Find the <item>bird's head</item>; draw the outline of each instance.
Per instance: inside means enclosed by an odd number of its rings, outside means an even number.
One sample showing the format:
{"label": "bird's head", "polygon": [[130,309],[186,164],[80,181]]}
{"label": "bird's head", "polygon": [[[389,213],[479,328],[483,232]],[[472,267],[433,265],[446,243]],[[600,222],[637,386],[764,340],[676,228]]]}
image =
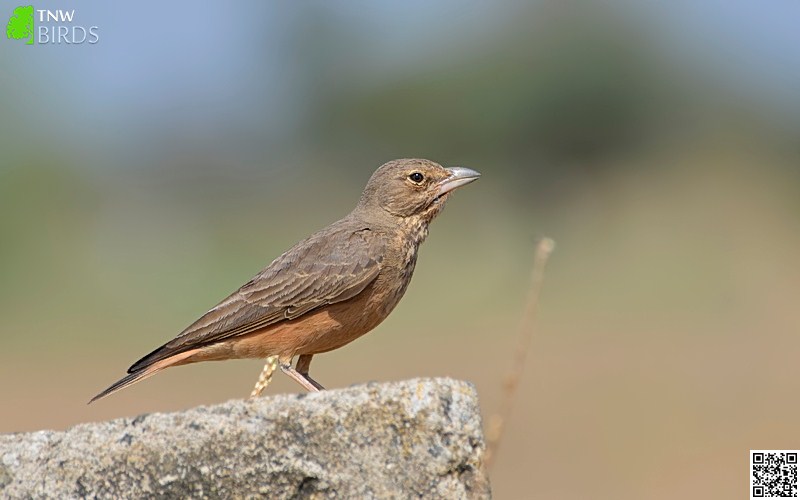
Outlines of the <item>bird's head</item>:
{"label": "bird's head", "polygon": [[449,194],[455,189],[479,178],[480,174],[473,170],[462,167],[445,168],[433,161],[422,159],[400,159],[385,163],[374,172],[365,188],[358,208],[372,210],[378,209],[394,217],[406,219],[411,218],[429,223],[441,210]]}

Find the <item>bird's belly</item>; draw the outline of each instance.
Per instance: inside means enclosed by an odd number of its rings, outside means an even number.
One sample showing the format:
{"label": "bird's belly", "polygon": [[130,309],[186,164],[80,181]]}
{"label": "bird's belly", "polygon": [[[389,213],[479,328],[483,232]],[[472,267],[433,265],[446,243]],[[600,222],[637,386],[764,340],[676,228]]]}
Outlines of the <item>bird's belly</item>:
{"label": "bird's belly", "polygon": [[376,327],[389,315],[399,301],[401,294],[396,290],[370,286],[351,300],[329,306],[320,311],[326,327],[320,329],[314,334],[308,336],[308,341],[298,350],[296,354],[313,354],[325,352],[339,348],[353,341],[367,333]]}

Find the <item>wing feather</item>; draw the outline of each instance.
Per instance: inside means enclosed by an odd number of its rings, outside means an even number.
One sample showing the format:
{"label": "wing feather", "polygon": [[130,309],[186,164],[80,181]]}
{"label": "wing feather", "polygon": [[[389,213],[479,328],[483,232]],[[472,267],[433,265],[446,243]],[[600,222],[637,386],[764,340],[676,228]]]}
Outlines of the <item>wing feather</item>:
{"label": "wing feather", "polygon": [[153,363],[184,351],[237,336],[245,335],[280,321],[295,319],[319,307],[353,298],[364,290],[379,274],[383,260],[384,246],[382,238],[365,228],[346,230],[335,225],[308,238],[280,256],[251,280],[181,332],[177,337],[132,365],[128,372],[140,370]]}

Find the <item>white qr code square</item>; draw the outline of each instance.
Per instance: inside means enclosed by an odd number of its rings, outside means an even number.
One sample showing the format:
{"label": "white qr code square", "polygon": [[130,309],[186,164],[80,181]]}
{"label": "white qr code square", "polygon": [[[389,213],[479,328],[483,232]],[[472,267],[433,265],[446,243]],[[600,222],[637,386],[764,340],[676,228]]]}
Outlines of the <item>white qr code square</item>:
{"label": "white qr code square", "polygon": [[750,450],[750,499],[769,499],[798,498],[798,450]]}

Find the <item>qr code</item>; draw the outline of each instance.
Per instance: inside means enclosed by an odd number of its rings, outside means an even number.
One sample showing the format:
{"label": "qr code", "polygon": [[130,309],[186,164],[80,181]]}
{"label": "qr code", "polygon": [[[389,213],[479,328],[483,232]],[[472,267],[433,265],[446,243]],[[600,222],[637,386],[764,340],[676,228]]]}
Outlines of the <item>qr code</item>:
{"label": "qr code", "polygon": [[758,498],[798,498],[798,450],[751,450],[750,455],[751,461],[751,499]]}

